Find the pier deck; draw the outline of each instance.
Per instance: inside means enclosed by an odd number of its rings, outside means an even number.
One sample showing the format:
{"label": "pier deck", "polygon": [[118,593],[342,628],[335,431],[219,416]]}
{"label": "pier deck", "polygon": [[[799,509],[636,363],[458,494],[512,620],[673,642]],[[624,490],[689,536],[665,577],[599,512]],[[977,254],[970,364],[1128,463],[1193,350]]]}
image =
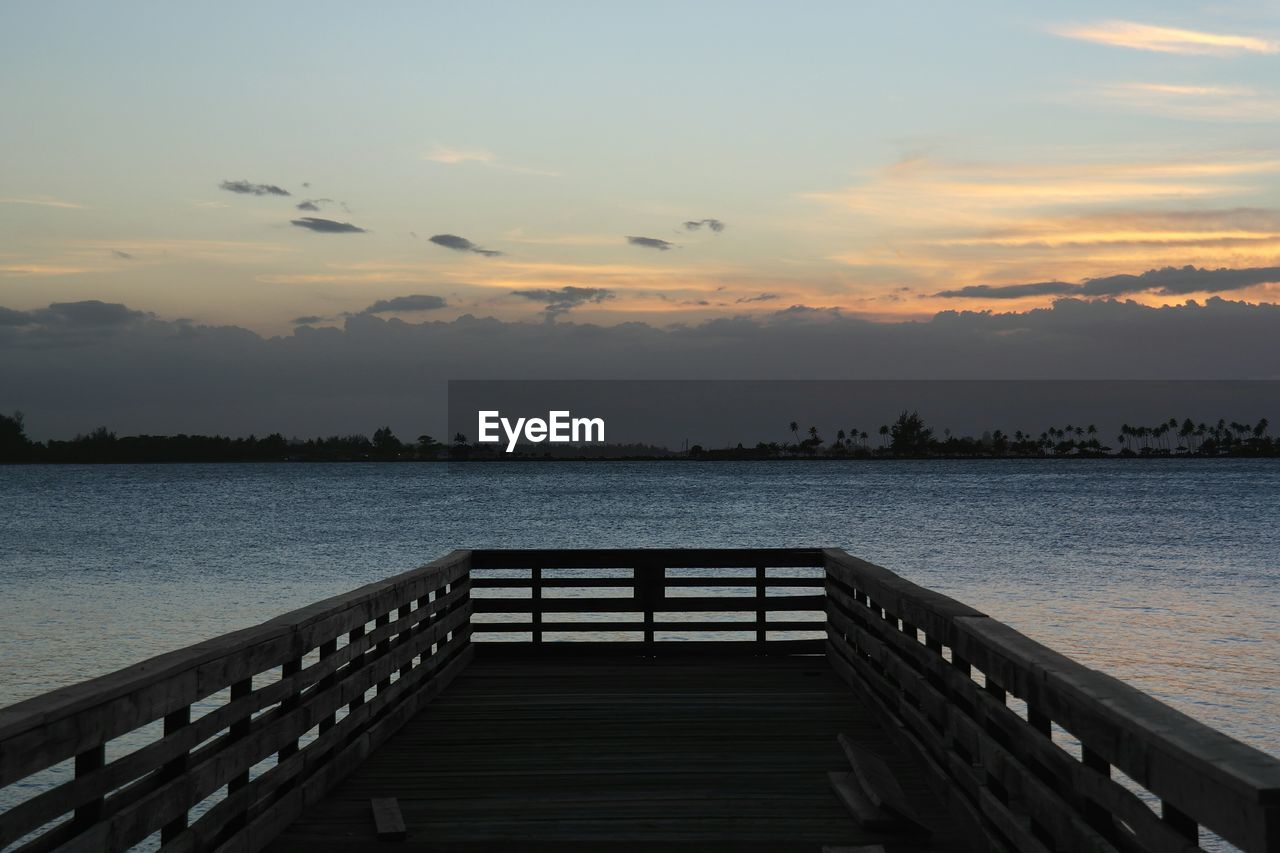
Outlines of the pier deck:
{"label": "pier deck", "polygon": [[[898,851],[961,851],[963,833],[933,794],[916,762],[892,745],[873,710],[855,696],[821,656],[660,661],[621,657],[547,661],[488,659],[481,654],[428,709],[391,738],[329,796],[309,808],[268,848],[273,851],[342,851],[377,843],[370,799],[396,797],[408,832],[406,840],[385,849],[473,851],[646,850],[820,851],[822,847],[889,842]],[[849,768],[836,736],[841,732],[887,760],[934,835],[929,841],[861,829],[832,791],[827,773]]]}

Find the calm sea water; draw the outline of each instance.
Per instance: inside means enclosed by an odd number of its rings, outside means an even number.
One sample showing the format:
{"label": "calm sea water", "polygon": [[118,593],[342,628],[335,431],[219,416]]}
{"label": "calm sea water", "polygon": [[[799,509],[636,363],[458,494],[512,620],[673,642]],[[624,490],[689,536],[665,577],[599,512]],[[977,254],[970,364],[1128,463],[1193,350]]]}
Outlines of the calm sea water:
{"label": "calm sea water", "polygon": [[946,462],[409,464],[0,467],[0,706],[240,627],[425,562],[454,547],[838,546],[986,611],[1056,649],[1123,679],[1239,738],[1280,756],[1280,464],[1263,460],[950,461]]}

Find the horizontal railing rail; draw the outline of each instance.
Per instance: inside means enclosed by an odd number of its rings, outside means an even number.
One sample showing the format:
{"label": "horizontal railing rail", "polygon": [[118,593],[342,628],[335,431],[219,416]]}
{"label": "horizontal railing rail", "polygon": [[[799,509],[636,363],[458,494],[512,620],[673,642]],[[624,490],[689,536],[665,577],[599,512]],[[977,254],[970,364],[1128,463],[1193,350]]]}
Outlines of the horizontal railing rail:
{"label": "horizontal railing rail", "polygon": [[[1195,851],[1200,849],[1200,826],[1245,851],[1280,851],[1280,761],[1174,710],[1131,686],[1052,651],[982,613],[837,549],[826,553],[828,655],[836,669],[889,714],[941,783],[999,849],[1022,851]],[[1128,786],[1112,776],[1113,769],[1131,780]]]}
{"label": "horizontal railing rail", "polygon": [[654,655],[741,652],[756,654],[822,654],[825,634],[824,557],[820,549],[564,549],[472,551],[475,638],[485,653],[628,653]]}
{"label": "horizontal railing rail", "polygon": [[[459,550],[426,566],[280,616],[260,625],[172,652],[105,676],[51,692],[0,710],[0,791],[9,794],[19,785],[38,792],[0,813],[0,848],[23,850],[123,850],[151,838],[168,851],[255,850],[327,790],[450,681],[471,658],[469,554]],[[69,765],[68,771],[44,785],[32,781]],[[125,745],[124,755],[108,757],[108,746]]]}

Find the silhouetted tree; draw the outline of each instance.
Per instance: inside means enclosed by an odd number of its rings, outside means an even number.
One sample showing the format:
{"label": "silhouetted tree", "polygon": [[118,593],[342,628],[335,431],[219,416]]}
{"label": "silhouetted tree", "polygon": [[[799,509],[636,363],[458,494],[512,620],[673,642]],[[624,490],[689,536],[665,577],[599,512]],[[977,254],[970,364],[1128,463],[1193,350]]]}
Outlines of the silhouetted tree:
{"label": "silhouetted tree", "polygon": [[25,433],[24,415],[16,410],[12,416],[0,415],[0,462],[14,462],[29,461],[33,455],[34,446]]}
{"label": "silhouetted tree", "polygon": [[402,446],[400,442],[395,436],[389,426],[385,426],[375,430],[373,437],[373,445],[375,450],[381,454],[392,454],[400,450]]}
{"label": "silhouetted tree", "polygon": [[897,455],[919,455],[927,452],[932,434],[932,430],[925,427],[924,422],[916,411],[909,413],[903,411],[889,430],[891,437],[891,451]]}

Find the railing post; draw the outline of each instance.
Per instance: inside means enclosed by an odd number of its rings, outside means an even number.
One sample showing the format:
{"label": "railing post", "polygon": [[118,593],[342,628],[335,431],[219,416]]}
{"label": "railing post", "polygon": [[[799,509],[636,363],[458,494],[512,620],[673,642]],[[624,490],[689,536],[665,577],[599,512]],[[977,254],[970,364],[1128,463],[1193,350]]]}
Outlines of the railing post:
{"label": "railing post", "polygon": [[[396,643],[399,646],[410,641],[413,632],[412,629],[406,629],[397,634]],[[397,620],[401,620],[412,613],[412,607],[411,603],[407,602],[398,608],[397,613]],[[403,678],[411,672],[413,667],[411,659],[399,667],[399,677]]]}
{"label": "railing post", "polygon": [[[319,648],[319,660],[322,662],[335,654],[337,650],[337,639],[335,638],[322,643]],[[332,728],[336,723],[336,711],[331,711],[322,718],[319,723],[319,733],[323,734]],[[337,673],[331,673],[321,678],[317,689],[321,692],[327,691],[337,683]]]}
{"label": "railing post", "polygon": [[756,614],[756,640],[759,645],[759,653],[763,655],[766,651],[767,631],[767,619],[766,600],[767,596],[766,577],[766,568],[759,565],[756,569],[756,582],[755,589],[757,609]]}
{"label": "railing post", "polygon": [[[282,680],[293,676],[302,671],[302,658],[298,657],[287,661],[282,665],[281,676]],[[294,691],[281,701],[280,708],[282,713],[287,713],[298,707],[300,703],[300,695],[299,691]],[[278,763],[286,760],[298,751],[298,739],[295,738],[280,749],[277,755]]]}
{"label": "railing post", "polygon": [[[246,713],[244,717],[230,725],[228,732],[232,741],[247,737],[251,727],[251,715]],[[234,702],[249,695],[252,691],[252,677],[231,683],[230,690],[230,702]],[[230,779],[227,786],[227,793],[229,797],[247,785],[249,781],[249,770],[245,769]]]}
{"label": "railing post", "polygon": [[665,567],[647,564],[634,567],[635,583],[635,593],[638,603],[644,614],[644,641],[648,652],[654,653],[655,637],[654,625],[655,621],[655,612],[659,606],[664,594],[663,585],[665,574]]}
{"label": "railing post", "polygon": [[541,627],[543,613],[542,606],[542,567],[535,566],[530,569],[531,573],[531,611],[530,620],[534,627],[532,633],[532,642],[541,643],[543,639],[543,634]]}
{"label": "railing post", "polygon": [[[390,636],[379,641],[376,646],[375,655],[375,660],[379,660],[390,652],[391,644]],[[377,694],[381,694],[391,687],[391,674],[389,673],[384,678],[379,680],[376,684],[376,690]],[[390,621],[390,613],[388,612],[377,617],[375,621],[375,628],[387,625]]]}
{"label": "railing post", "polygon": [[[364,667],[366,660],[366,653],[358,653],[348,664],[348,673],[353,674]],[[348,645],[354,644],[366,634],[365,625],[361,625],[348,633]],[[352,713],[360,707],[365,701],[363,692],[350,701],[348,705],[348,713]]]}
{"label": "railing post", "polygon": [[[163,735],[167,737],[176,733],[181,729],[190,724],[190,706],[185,706],[163,717]],[[180,777],[187,770],[189,751],[184,751],[181,755],[164,764],[161,770],[161,777],[167,781]],[[185,811],[161,828],[161,844],[168,843],[187,828],[188,815]]]}
{"label": "railing post", "polygon": [[[1083,809],[1084,816],[1087,822],[1106,837],[1112,833],[1114,826],[1110,813],[1100,805],[1091,799],[1086,799]],[[1110,779],[1110,764],[1099,754],[1090,748],[1087,744],[1081,743],[1081,760],[1084,765]]]}
{"label": "railing post", "polygon": [[[105,747],[102,743],[75,756],[74,767],[75,777],[78,779],[103,768],[105,764]],[[87,802],[75,810],[73,818],[74,825],[82,829],[86,828],[102,819],[105,797],[99,796]]]}
{"label": "railing post", "polygon": [[1194,844],[1198,844],[1199,840],[1198,826],[1195,820],[1169,802],[1161,800],[1161,819],[1175,831]]}

